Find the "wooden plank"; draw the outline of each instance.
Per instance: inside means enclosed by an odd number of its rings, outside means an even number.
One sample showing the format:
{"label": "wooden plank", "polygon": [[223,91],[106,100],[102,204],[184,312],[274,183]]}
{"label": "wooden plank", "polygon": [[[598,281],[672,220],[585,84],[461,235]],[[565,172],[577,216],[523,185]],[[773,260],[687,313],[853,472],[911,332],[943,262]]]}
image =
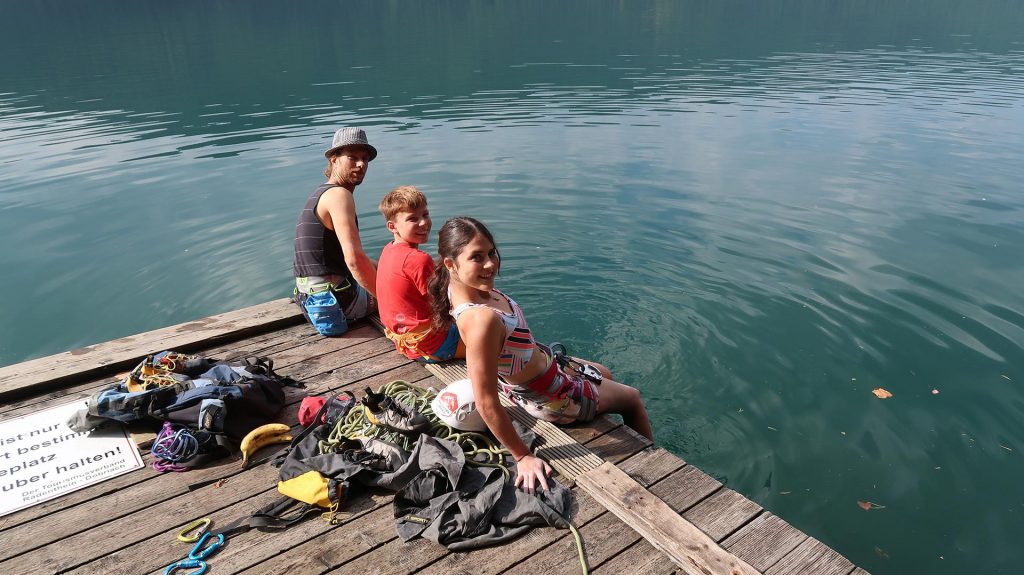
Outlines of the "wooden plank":
{"label": "wooden plank", "polygon": [[804,574],[825,575],[848,575],[855,567],[850,561],[813,537],[808,537],[767,571],[765,575],[800,575]]}
{"label": "wooden plank", "polygon": [[[153,505],[120,518],[110,525],[100,524],[101,517],[90,523],[88,516],[77,519],[92,526],[55,542],[0,562],[0,573],[18,573],[22,575],[59,572],[79,566],[89,561],[131,545],[136,540],[150,537],[186,524],[197,517],[212,514],[230,505],[275,488],[277,479],[277,470],[269,466],[260,466],[234,476],[220,485],[213,484],[190,493],[178,504]],[[42,535],[33,523],[12,531],[17,533]],[[115,534],[131,534],[124,537],[111,535]],[[171,545],[176,545],[174,541],[167,541]]]}
{"label": "wooden plank", "polygon": [[622,422],[607,416],[598,416],[594,420],[587,422],[573,424],[561,427],[562,430],[578,442],[584,444],[612,430],[622,426]]}
{"label": "wooden plank", "polygon": [[[718,482],[693,468],[685,468],[658,476],[657,482],[647,482],[643,476],[647,467],[660,466],[667,469],[683,465],[682,461],[669,455],[660,461],[652,461],[640,454],[660,451],[655,448],[650,448],[628,459],[625,464],[619,465],[620,469],[646,487],[674,511],[693,506],[695,502],[705,499],[722,485]],[[643,540],[635,530],[631,529],[612,513],[602,511],[601,520],[606,527],[602,529],[585,529],[584,536],[590,567],[601,567],[605,561],[611,560]],[[550,566],[548,557],[531,557],[522,566],[524,571],[546,572],[551,571],[559,572],[560,567]],[[654,554],[664,558],[677,570],[678,565],[656,550]],[[583,494],[587,493],[581,484],[576,492]],[[552,555],[551,551],[545,550],[535,555]],[[563,551],[555,551],[554,555],[561,556]],[[575,564],[568,561],[567,567]],[[598,550],[592,553],[592,547]]]}
{"label": "wooden plank", "polygon": [[637,451],[652,446],[651,441],[640,435],[627,426],[619,426],[587,443],[587,448],[605,460],[615,462],[630,456]]}
{"label": "wooden plank", "polygon": [[645,448],[629,458],[626,462],[620,463],[616,462],[616,465],[643,486],[648,487],[678,471],[686,465],[682,460],[660,447],[652,446]]}
{"label": "wooden plank", "polygon": [[[384,338],[377,337],[353,346],[344,344],[340,338],[322,339],[317,346],[307,346],[306,350],[316,349],[321,355],[308,359],[305,353],[281,354],[278,359],[285,359],[284,366],[276,368],[281,374],[308,381],[307,387],[299,389],[289,387],[285,389],[286,400],[282,413],[285,420],[290,416],[293,424],[295,420],[294,408],[304,396],[329,392],[343,386],[359,384],[378,385],[394,379],[421,379],[430,375],[421,367],[397,355],[383,351],[380,345]],[[386,373],[383,377],[361,382],[357,380]],[[346,368],[343,374],[338,373],[338,368]],[[318,347],[322,343],[328,347]]]}
{"label": "wooden plank", "polygon": [[[375,493],[356,496],[346,505],[348,511],[339,514],[340,523],[333,525],[318,517],[313,517],[282,531],[264,532],[250,531],[234,539],[211,563],[211,571],[217,573],[324,573],[336,561],[342,562],[377,547],[395,535],[391,506],[394,497],[389,494]],[[161,570],[152,575],[163,575]]]}
{"label": "wooden plank", "polygon": [[[602,513],[599,517],[578,529],[584,542],[588,565],[592,567],[598,566],[638,540],[637,533],[623,524],[623,521],[612,513]],[[576,539],[570,535],[559,539],[540,552],[510,568],[506,573],[511,575],[516,574],[574,575],[580,572],[582,567],[579,560]]]}
{"label": "wooden plank", "polygon": [[603,563],[592,570],[592,574],[601,574],[618,575],[622,573],[628,573],[632,575],[668,575],[677,573],[681,570],[672,560],[656,549],[646,540],[641,539],[634,544],[608,561]]}
{"label": "wooden plank", "polygon": [[770,512],[764,511],[751,522],[725,540],[722,545],[731,552],[761,571],[766,571],[797,546],[809,537]]}
{"label": "wooden plank", "polygon": [[[652,494],[670,503],[672,508],[681,512],[695,506],[716,491],[721,488],[721,483],[692,465],[687,465],[662,482],[652,488]],[[677,496],[672,493],[677,490],[681,490],[681,495]]]}
{"label": "wooden plank", "polygon": [[752,519],[763,510],[760,506],[738,493],[728,488],[722,488],[700,503],[684,513],[683,516],[715,540],[720,541]]}
{"label": "wooden plank", "polygon": [[604,463],[599,468],[577,477],[577,484],[651,543],[655,547],[670,557],[687,573],[693,575],[705,575],[709,573],[725,573],[733,575],[758,573],[754,568],[725,551],[715,542],[621,470],[610,463]]}
{"label": "wooden plank", "polygon": [[302,321],[301,311],[286,298],[169,327],[147,332],[0,368],[0,400],[5,401],[65,384],[93,378],[133,367],[148,354],[167,349],[190,351],[223,338],[239,338],[247,334],[265,331]]}
{"label": "wooden plank", "polygon": [[[379,573],[387,575],[408,575],[416,572],[427,563],[435,561],[449,554],[446,548],[426,539],[418,538],[405,543],[399,538],[395,537],[377,549],[348,561],[327,572],[345,575]],[[392,531],[395,530],[393,518],[388,524]],[[253,575],[267,572],[252,570]],[[301,555],[295,558],[300,562],[304,560]]]}
{"label": "wooden plank", "polygon": [[[176,540],[176,534],[185,523],[173,526],[162,522],[160,530],[153,534],[137,535],[123,542],[128,546],[99,555],[90,553],[88,561],[60,573],[82,575],[101,573],[108,575],[135,575],[152,572],[164,573],[166,567],[187,557],[191,545]],[[191,516],[197,519],[208,516],[213,520],[212,527],[222,526],[233,520],[250,514],[261,506],[270,504],[280,496],[275,489],[264,489],[226,507],[211,511],[204,507],[190,508]],[[242,541],[247,534],[228,536],[228,543],[209,558],[209,571],[224,573],[218,566],[222,556],[234,547],[237,539]],[[192,502],[186,496],[176,499],[183,508]],[[174,573],[190,573],[179,569]],[[182,517],[183,522],[191,522],[188,518]]]}

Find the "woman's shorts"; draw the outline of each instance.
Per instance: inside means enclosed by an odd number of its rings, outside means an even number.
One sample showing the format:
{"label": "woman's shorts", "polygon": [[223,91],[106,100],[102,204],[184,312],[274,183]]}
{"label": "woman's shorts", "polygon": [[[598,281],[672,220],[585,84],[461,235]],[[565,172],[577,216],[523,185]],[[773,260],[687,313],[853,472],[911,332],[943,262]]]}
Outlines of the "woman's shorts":
{"label": "woman's shorts", "polygon": [[499,380],[499,388],[508,398],[522,406],[525,410],[536,418],[558,424],[589,421],[596,418],[599,398],[599,390],[595,384],[582,376],[566,372],[552,358],[550,367],[543,374],[527,384],[511,385]]}

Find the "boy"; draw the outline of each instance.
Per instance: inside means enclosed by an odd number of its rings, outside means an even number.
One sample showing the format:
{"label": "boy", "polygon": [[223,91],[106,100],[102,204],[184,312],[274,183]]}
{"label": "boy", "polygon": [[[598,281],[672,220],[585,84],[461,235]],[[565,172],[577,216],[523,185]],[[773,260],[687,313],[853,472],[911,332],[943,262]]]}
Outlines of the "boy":
{"label": "boy", "polygon": [[433,330],[427,284],[434,271],[434,261],[417,247],[426,242],[432,225],[425,196],[414,186],[402,186],[394,189],[382,199],[379,209],[387,221],[386,225],[394,240],[384,247],[377,265],[376,293],[380,318],[385,327],[385,335],[394,342],[397,350],[412,359],[426,363],[436,363],[456,357],[465,358],[465,346],[460,340],[458,330],[454,323],[447,331]]}

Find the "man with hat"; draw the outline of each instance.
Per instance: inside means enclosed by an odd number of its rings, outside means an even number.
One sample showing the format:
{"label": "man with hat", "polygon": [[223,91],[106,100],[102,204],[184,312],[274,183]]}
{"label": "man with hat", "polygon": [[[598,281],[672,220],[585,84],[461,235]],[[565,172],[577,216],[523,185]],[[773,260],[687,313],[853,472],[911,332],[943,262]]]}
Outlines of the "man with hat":
{"label": "man with hat", "polygon": [[375,309],[376,264],[365,254],[359,235],[354,198],[355,188],[363,181],[369,164],[377,155],[377,150],[369,144],[365,132],[357,128],[340,128],[334,135],[331,147],[324,153],[329,163],[324,173],[328,181],[316,188],[300,213],[296,226],[294,248],[293,271],[296,279],[295,300],[311,323],[324,335],[339,335],[347,329],[347,321],[365,317]]}

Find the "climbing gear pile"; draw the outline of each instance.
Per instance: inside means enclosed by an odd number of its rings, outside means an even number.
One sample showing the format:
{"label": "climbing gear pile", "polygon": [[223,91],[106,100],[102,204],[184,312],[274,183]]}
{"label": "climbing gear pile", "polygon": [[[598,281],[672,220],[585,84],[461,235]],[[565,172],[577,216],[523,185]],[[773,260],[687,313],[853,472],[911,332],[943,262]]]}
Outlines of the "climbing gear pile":
{"label": "climbing gear pile", "polygon": [[236,445],[249,431],[273,420],[285,403],[284,386],[302,387],[296,381],[274,373],[272,360],[265,357],[252,357],[237,361],[222,361],[205,357],[166,351],[146,358],[119,382],[99,390],[88,399],[87,406],[68,419],[68,425],[73,431],[86,432],[110,420],[149,426],[160,431],[151,449],[155,458],[153,468],[161,471],[182,471],[226,456],[236,451]]}
{"label": "climbing gear pile", "polygon": [[[367,389],[361,402],[347,391],[323,402],[317,413],[303,415],[311,423],[297,434],[286,452],[281,453],[271,462],[279,468],[278,491],[284,496],[250,516],[242,517],[212,533],[225,535],[252,528],[270,530],[286,528],[315,513],[333,525],[342,521],[339,512],[352,493],[363,487],[395,491],[395,525],[403,540],[424,536],[453,550],[466,550],[510,540],[532,526],[572,527],[567,518],[573,494],[563,486],[552,484],[550,491],[534,495],[517,490],[511,480],[512,456],[487,433],[457,431],[441,422],[429,407],[436,392],[396,380],[375,391]],[[184,561],[203,561],[190,557]]]}

